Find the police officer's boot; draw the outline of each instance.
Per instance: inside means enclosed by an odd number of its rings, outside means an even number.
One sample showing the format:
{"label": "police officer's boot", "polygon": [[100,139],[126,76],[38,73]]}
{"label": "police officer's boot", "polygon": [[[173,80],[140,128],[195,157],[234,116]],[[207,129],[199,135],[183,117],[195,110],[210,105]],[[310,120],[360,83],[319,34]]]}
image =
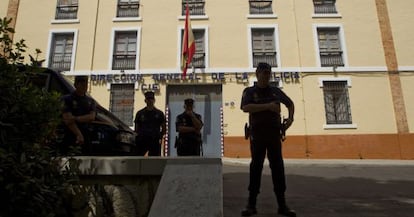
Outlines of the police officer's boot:
{"label": "police officer's boot", "polygon": [[282,195],[276,195],[279,208],[278,209],[278,214],[281,215],[289,217],[296,217],[296,213],[292,210],[286,205],[286,202],[284,194],[280,194]]}
{"label": "police officer's boot", "polygon": [[246,207],[241,213],[242,216],[251,216],[257,214],[256,206],[256,202],[257,194],[249,194],[248,203]]}

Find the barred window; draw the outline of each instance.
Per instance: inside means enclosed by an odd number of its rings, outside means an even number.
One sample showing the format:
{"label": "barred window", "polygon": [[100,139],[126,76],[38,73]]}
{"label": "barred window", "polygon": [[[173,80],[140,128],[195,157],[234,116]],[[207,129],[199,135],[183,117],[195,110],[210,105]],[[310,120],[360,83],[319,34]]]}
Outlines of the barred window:
{"label": "barred window", "polygon": [[121,31],[115,33],[115,39],[113,55],[112,68],[114,70],[131,70],[135,69],[136,64],[137,50],[137,31]]}
{"label": "barred window", "polygon": [[314,8],[314,13],[317,14],[333,14],[337,13],[336,6],[335,7],[336,0],[313,0]]}
{"label": "barred window", "polygon": [[249,13],[252,14],[273,14],[272,7],[272,0],[249,0]]}
{"label": "barred window", "polygon": [[183,0],[182,3],[182,8],[181,15],[184,16],[185,16],[186,10],[186,6],[188,1],[189,11],[190,15],[205,15],[205,1],[203,0]]}
{"label": "barred window", "polygon": [[134,101],[134,96],[135,92],[134,88],[134,84],[111,84],[110,97],[110,111],[125,123],[132,127],[133,123],[133,119]]}
{"label": "barred window", "polygon": [[325,106],[326,120],[326,124],[352,124],[352,121],[350,105],[348,90],[347,81],[323,81],[323,89]]}
{"label": "barred window", "polygon": [[342,57],[343,52],[341,46],[339,34],[339,28],[318,28],[317,30],[319,46],[320,58],[322,68],[323,67],[344,66],[343,55]]}
{"label": "barred window", "polygon": [[254,28],[256,29],[252,29],[252,49],[253,67],[257,67],[258,62],[265,62],[269,64],[273,67],[277,67],[276,47],[275,38],[275,29],[273,28]]}
{"label": "barred window", "polygon": [[59,70],[66,71],[70,71],[71,67],[72,59],[73,48],[74,38],[74,33],[56,33],[52,35],[52,42],[50,54],[49,59],[48,67]]}
{"label": "barred window", "polygon": [[56,12],[55,17],[56,20],[69,19],[75,19],[77,18],[78,6],[78,0],[57,0]]}
{"label": "barred window", "polygon": [[140,4],[139,0],[118,0],[117,11],[117,17],[139,17],[139,10]]}
{"label": "barred window", "polygon": [[[193,29],[194,38],[195,42],[195,48],[196,46],[195,52],[193,58],[191,62],[188,66],[188,68],[193,68],[191,67],[198,68],[205,68],[206,66],[206,59],[205,38],[206,38],[205,33],[206,31],[203,29]],[[182,30],[181,38],[181,42],[182,42],[183,34],[184,34],[184,30]]]}

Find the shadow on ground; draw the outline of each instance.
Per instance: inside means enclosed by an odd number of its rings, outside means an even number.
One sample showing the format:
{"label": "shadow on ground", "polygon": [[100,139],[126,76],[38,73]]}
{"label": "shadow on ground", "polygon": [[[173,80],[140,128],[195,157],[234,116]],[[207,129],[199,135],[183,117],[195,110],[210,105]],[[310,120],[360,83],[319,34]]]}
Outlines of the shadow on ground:
{"label": "shadow on ground", "polygon": [[[366,178],[349,177],[329,178],[298,175],[287,175],[287,198],[289,206],[296,211],[299,217],[409,217],[413,216],[414,210],[414,181],[382,181]],[[246,204],[247,199],[248,173],[244,172],[223,173],[223,207],[224,217],[229,217],[240,216],[240,211]],[[263,174],[262,179],[262,189],[258,199],[258,203],[257,207],[259,212],[257,217],[277,216],[277,211],[276,200],[273,192],[270,175]]]}

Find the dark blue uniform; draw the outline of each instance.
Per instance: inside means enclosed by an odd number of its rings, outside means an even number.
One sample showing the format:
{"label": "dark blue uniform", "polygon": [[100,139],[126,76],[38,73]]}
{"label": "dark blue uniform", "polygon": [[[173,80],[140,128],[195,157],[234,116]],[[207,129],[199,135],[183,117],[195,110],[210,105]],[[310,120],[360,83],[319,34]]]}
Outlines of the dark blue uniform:
{"label": "dark blue uniform", "polygon": [[[96,111],[96,104],[95,100],[90,97],[86,95],[80,96],[72,92],[71,94],[63,96],[63,100],[64,104],[63,109],[63,113],[71,112],[73,116],[79,116],[86,115],[93,111]],[[68,146],[76,144],[76,137],[71,130],[70,130],[65,126],[65,130],[64,145]],[[85,139],[85,144],[90,144],[89,140],[87,127],[87,123],[77,123],[77,125]],[[82,148],[83,149],[82,153],[88,153],[90,147],[86,147],[86,145],[83,145]],[[66,152],[68,147],[64,147],[64,152]]]}
{"label": "dark blue uniform", "polygon": [[[274,190],[278,200],[279,207],[285,206],[285,202],[284,193],[286,189],[284,166],[282,155],[281,142],[281,120],[280,113],[271,111],[262,111],[249,114],[250,133],[250,144],[252,159],[250,166],[250,181],[248,189],[250,194],[249,199],[255,199],[260,190],[261,177],[266,151],[271,170]],[[269,86],[265,88],[255,86],[249,87],[244,90],[241,103],[241,109],[244,105],[253,104],[262,104],[274,102],[278,104],[282,103],[288,107],[293,104],[292,100],[282,91],[278,88]],[[249,205],[255,205],[257,201],[249,201]]]}
{"label": "dark blue uniform", "polygon": [[136,113],[135,119],[135,123],[137,135],[137,139],[136,141],[137,145],[137,149],[136,153],[140,156],[144,156],[147,151],[149,156],[161,156],[161,146],[160,141],[163,135],[162,134],[161,127],[165,122],[165,116],[163,112],[155,108],[151,110],[147,109],[148,108],[143,108]]}
{"label": "dark blue uniform", "polygon": [[[200,156],[200,149],[202,141],[201,136],[202,135],[194,132],[188,132],[186,133],[179,133],[179,142],[175,144],[177,144],[177,155],[180,156]],[[190,116],[184,112],[176,117],[176,129],[177,129],[181,126],[191,127],[195,127]],[[201,122],[202,122],[200,114],[194,113],[195,117]]]}

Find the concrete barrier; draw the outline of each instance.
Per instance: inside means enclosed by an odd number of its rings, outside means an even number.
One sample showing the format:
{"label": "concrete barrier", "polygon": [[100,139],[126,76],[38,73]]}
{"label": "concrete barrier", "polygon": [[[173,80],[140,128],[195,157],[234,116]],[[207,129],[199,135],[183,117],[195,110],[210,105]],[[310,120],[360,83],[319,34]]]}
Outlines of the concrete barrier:
{"label": "concrete barrier", "polygon": [[[176,216],[185,217],[189,216],[206,217],[223,217],[222,162],[220,158],[180,157],[173,158],[163,157],[101,157],[83,156],[76,158],[81,160],[80,166],[81,174],[81,183],[87,185],[95,184],[125,186],[132,186],[137,195],[132,195],[130,199],[136,202],[134,209],[137,217],[145,216],[154,217],[172,217]],[[120,209],[133,209],[130,207],[123,207],[121,203]],[[118,213],[122,213],[122,210],[116,210],[115,206],[114,208]],[[129,210],[128,213],[134,213]]]}

